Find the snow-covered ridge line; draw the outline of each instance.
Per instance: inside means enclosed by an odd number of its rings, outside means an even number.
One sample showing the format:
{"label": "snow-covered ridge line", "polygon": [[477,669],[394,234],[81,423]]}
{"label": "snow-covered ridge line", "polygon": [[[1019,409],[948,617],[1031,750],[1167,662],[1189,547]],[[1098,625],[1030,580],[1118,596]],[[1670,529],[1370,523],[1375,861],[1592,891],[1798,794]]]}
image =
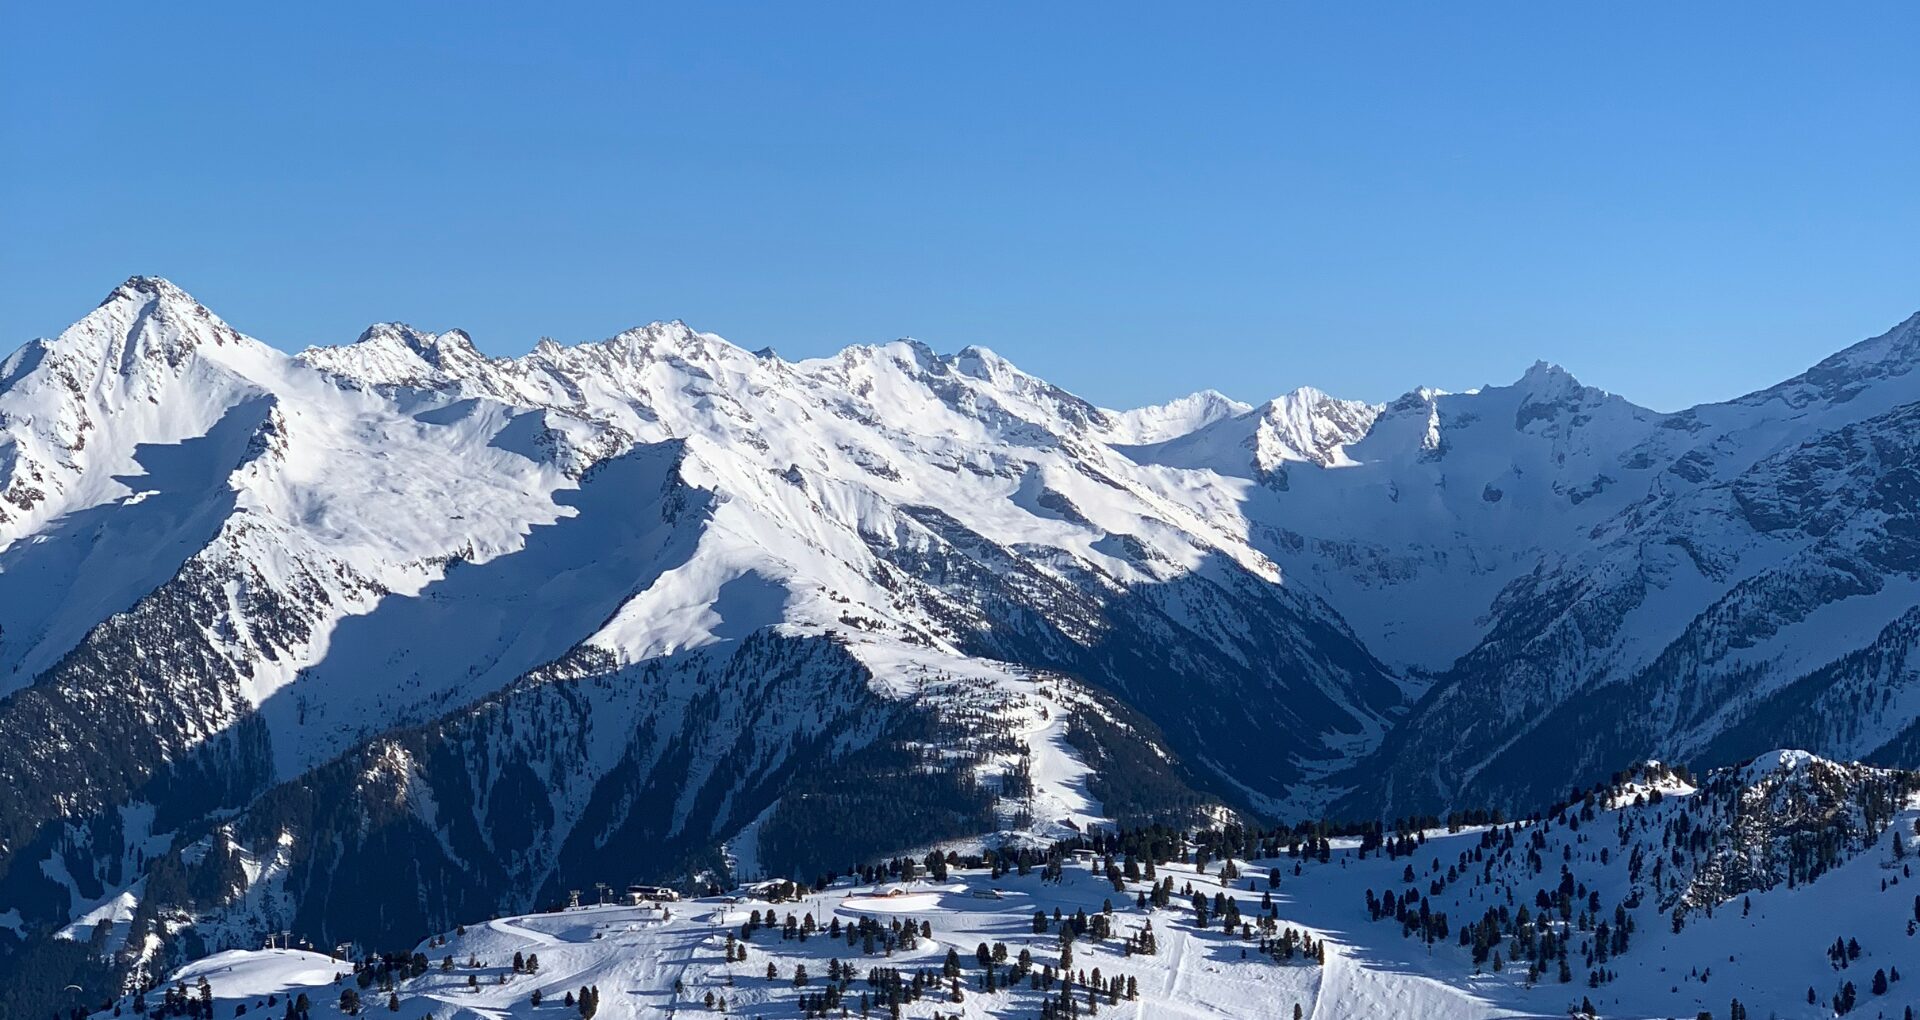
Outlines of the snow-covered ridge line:
{"label": "snow-covered ridge line", "polygon": [[[671,322],[504,359],[483,356],[465,334],[377,324],[358,343],[288,355],[238,333],[168,283],[136,278],[56,340],[34,342],[0,364],[0,869],[21,929],[69,924],[220,823],[247,826],[250,852],[296,832],[293,859],[336,842],[353,853],[289,872],[313,883],[288,898],[316,930],[517,909],[624,856],[657,881],[723,871],[728,848],[776,868],[833,867],[820,850],[872,835],[792,804],[842,804],[845,816],[897,815],[884,837],[913,847],[1047,839],[1075,826],[1240,818],[1363,817],[1537,804],[1646,756],[1710,767],[1785,744],[1895,763],[1920,762],[1920,519],[1907,480],[1920,460],[1920,388],[1912,322],[1753,398],[1659,415],[1539,364],[1510,385],[1363,404],[1305,388],[1251,407],[1207,392],[1154,408],[1110,412],[974,346],[946,355],[905,340],[792,363]],[[384,844],[422,862],[412,918],[377,911],[349,873]]]}

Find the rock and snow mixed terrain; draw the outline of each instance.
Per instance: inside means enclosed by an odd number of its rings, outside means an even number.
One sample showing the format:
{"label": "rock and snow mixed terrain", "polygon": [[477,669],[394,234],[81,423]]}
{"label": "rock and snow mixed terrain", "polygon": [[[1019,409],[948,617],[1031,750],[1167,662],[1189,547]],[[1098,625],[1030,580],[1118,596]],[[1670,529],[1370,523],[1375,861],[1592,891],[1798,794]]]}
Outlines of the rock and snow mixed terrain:
{"label": "rock and snow mixed terrain", "polygon": [[[599,1017],[719,1015],[805,1016],[810,998],[830,1014],[891,1016],[887,971],[923,979],[898,1016],[1033,1017],[1059,1001],[1062,942],[1071,940],[1076,1012],[1087,1016],[1090,987],[1100,1012],[1149,1017],[1279,1017],[1452,1019],[1579,1014],[1613,1017],[1731,1016],[1734,1002],[1768,1017],[1828,1017],[1851,996],[1853,1014],[1897,1018],[1920,1000],[1915,970],[1920,883],[1912,874],[1920,778],[1778,751],[1740,769],[1710,774],[1698,790],[1663,766],[1651,766],[1536,821],[1324,840],[1232,830],[1201,833],[1196,846],[1167,840],[1149,878],[1144,842],[1056,855],[1060,871],[954,867],[941,877],[846,878],[774,903],[753,892],[662,904],[595,906],[465,922],[381,963],[293,950],[235,950],[194,962],[165,985],[193,998],[204,978],[218,1017],[242,1005],[276,1016],[303,993],[316,1017],[335,1017],[349,988],[367,1012],[446,1017],[576,1017],[566,998],[597,989]],[[1157,881],[1176,890],[1163,906],[1146,897]],[[1231,898],[1244,927],[1226,930],[1224,899]],[[991,990],[977,951],[985,945],[996,975]],[[960,996],[955,1000],[948,951],[957,955]],[[1297,951],[1268,951],[1292,932]],[[1154,952],[1139,952],[1139,934],[1152,931]],[[1203,927],[1192,905],[1197,894],[1210,913]],[[927,937],[901,939],[907,924]]]}
{"label": "rock and snow mixed terrain", "polygon": [[386,943],[460,919],[532,910],[581,885],[795,875],[925,847],[1041,846],[1096,826],[1416,816],[1472,807],[1524,812],[1645,757],[1718,766],[1782,745],[1893,765],[1920,765],[1920,673],[1907,665],[1920,630],[1919,316],[1759,394],[1672,414],[1653,413],[1541,363],[1511,385],[1368,404],[1301,389],[1255,407],[1209,392],[1129,412],[1098,408],[978,347],[945,356],[908,340],[793,363],[669,322],[572,347],[545,340],[517,359],[483,356],[465,335],[380,323],[353,343],[288,355],[240,333],[167,281],[136,277],[58,338],[32,342],[0,363],[0,930],[0,965],[17,966],[59,931],[145,979],[206,951],[253,945],[263,930]]}

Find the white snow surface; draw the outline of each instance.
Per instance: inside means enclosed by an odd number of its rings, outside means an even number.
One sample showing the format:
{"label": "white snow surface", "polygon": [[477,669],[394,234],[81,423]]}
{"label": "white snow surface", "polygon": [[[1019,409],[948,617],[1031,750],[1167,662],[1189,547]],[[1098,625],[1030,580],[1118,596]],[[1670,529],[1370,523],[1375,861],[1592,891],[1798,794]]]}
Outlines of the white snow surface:
{"label": "white snow surface", "polygon": [[[912,511],[930,506],[1071,584],[1092,576],[1114,591],[1182,579],[1209,562],[1231,563],[1274,586],[1284,578],[1235,517],[1220,521],[1110,443],[1115,437],[1154,438],[1225,421],[1244,407],[1210,393],[1142,412],[1107,412],[1026,374],[983,347],[943,356],[914,341],[849,348],[836,356],[793,363],[750,352],[674,321],[571,347],[545,341],[520,358],[487,358],[462,334],[377,324],[353,344],[287,355],[239,333],[164,279],[134,278],[57,339],[32,343],[0,367],[0,694],[30,684],[103,620],[192,567],[223,578],[226,613],[203,636],[236,673],[231,698],[199,722],[209,736],[249,711],[267,721],[278,777],[291,777],[394,725],[425,720],[478,700],[577,647],[597,648],[630,665],[733,642],[763,627],[812,634],[860,628],[855,653],[876,664],[906,656],[962,671],[975,668],[876,550],[921,542]],[[1209,613],[1190,612],[1184,624],[1226,643],[1235,635]],[[1384,721],[1357,707],[1364,733],[1384,733]],[[305,626],[288,629],[281,606],[296,606]]]}
{"label": "white snow surface", "polygon": [[[58,339],[34,344],[7,361],[0,398],[0,471],[16,494],[0,521],[0,689],[25,686],[106,615],[123,610],[195,559],[233,565],[253,584],[305,605],[318,617],[307,641],[261,654],[244,587],[233,590],[232,627],[213,639],[241,661],[243,700],[270,722],[280,772],[292,776],[376,730],[472,701],[585,641],[636,663],[777,626],[820,632],[856,615],[876,622],[869,646],[899,643],[960,661],[930,622],[901,611],[868,544],[892,531],[901,505],[939,505],[1004,544],[1053,546],[1122,580],[1162,580],[1217,552],[1271,575],[1272,564],[1242,541],[1206,530],[1190,510],[1123,481],[1118,491],[1086,477],[1084,462],[1124,477],[1128,464],[1092,438],[1106,416],[978,348],[945,359],[912,342],[849,349],[838,357],[790,365],[667,322],[573,348],[545,342],[522,359],[486,359],[461,335],[379,324],[354,344],[290,357],[236,332],[165,280],[134,279]],[[1133,534],[1166,553],[1148,565],[1101,551],[1108,533]],[[1065,494],[1092,519],[1078,524],[1017,498],[1040,487]]]}
{"label": "white snow surface", "polygon": [[[231,700],[196,720],[202,740],[249,712],[266,721],[277,779],[291,778],[377,733],[473,704],[579,649],[603,652],[619,666],[678,662],[765,630],[839,638],[889,696],[938,690],[1019,721],[1038,779],[1032,832],[998,834],[1044,840],[1103,820],[1060,721],[1074,696],[1013,664],[972,657],[912,574],[887,558],[933,547],[916,513],[935,509],[1065,588],[1168,589],[1166,613],[1189,639],[1241,657],[1230,616],[1171,585],[1238,567],[1263,593],[1286,592],[1391,667],[1409,703],[1502,620],[1501,594],[1530,576],[1571,577],[1636,593],[1622,627],[1568,648],[1582,659],[1499,702],[1493,712],[1536,715],[1581,685],[1597,687],[1643,667],[1740,585],[1805,562],[1875,523],[1851,520],[1820,536],[1751,526],[1735,482],[1814,441],[1920,400],[1920,315],[1765,392],[1676,414],[1650,412],[1541,362],[1512,384],[1453,394],[1420,388],[1382,406],[1300,389],[1255,407],[1209,392],[1130,412],[1101,409],[976,346],[945,355],[908,339],[792,363],[670,321],[571,347],[544,340],[520,358],[486,357],[464,333],[377,324],[354,343],[288,355],[238,332],[166,280],[134,278],[56,339],[32,342],[0,363],[0,696],[34,684],[103,621],[194,569],[218,579],[216,618],[201,635],[232,679]],[[1920,584],[1899,576],[1712,649],[1763,694],[1865,641],[1920,602]],[[1349,762],[1373,751],[1405,706],[1360,705],[1350,690],[1326,690],[1351,726],[1324,740]],[[1326,790],[1246,790],[1252,802],[1278,810],[1324,804]],[[1913,717],[1898,710],[1848,740],[1865,755]],[[76,907],[74,919],[122,923],[114,892]],[[1064,617],[1064,639],[1091,645],[1099,623]],[[752,865],[751,833],[714,833]],[[593,753],[617,757],[620,733],[610,720]],[[1912,706],[1920,687],[1909,683],[1891,705]]]}
{"label": "white snow surface", "polygon": [[1129,445],[1146,445],[1167,441],[1193,432],[1222,420],[1243,415],[1254,409],[1252,405],[1230,398],[1214,390],[1202,390],[1168,402],[1121,411],[1106,412],[1112,420],[1106,432],[1111,442]]}
{"label": "white snow surface", "polygon": [[[1063,881],[956,868],[944,882],[923,879],[862,886],[845,880],[795,901],[771,903],[750,892],[647,907],[603,906],[473,921],[421,941],[432,969],[396,988],[402,1011],[499,1020],[553,1015],[565,993],[597,986],[604,1017],[661,1017],[698,1011],[707,992],[727,999],[730,1015],[795,1015],[798,994],[819,991],[831,959],[858,967],[848,1000],[856,1002],[869,966],[937,969],[950,947],[962,958],[964,1002],[934,996],[908,1006],[905,1016],[1029,1017],[1038,1010],[1042,994],[1023,985],[983,992],[974,949],[999,942],[1046,965],[1059,958],[1058,936],[1032,930],[1033,913],[1111,910],[1118,935],[1137,932],[1150,920],[1159,944],[1156,955],[1125,955],[1119,939],[1075,941],[1074,968],[1133,979],[1140,997],[1101,1009],[1139,1017],[1288,1018],[1296,1006],[1313,1018],[1462,1020],[1564,1016],[1585,997],[1603,1017],[1636,1020],[1724,1012],[1735,997],[1755,1016],[1830,1018],[1827,999],[1846,980],[1856,985],[1863,1015],[1894,1017],[1920,1001],[1920,986],[1904,975],[1881,996],[1870,992],[1870,975],[1913,960],[1913,895],[1920,883],[1891,851],[1891,833],[1912,834],[1920,802],[1902,804],[1882,836],[1809,884],[1751,892],[1710,911],[1691,909],[1683,931],[1673,932],[1650,889],[1634,908],[1631,946],[1606,963],[1618,974],[1600,986],[1529,979],[1522,966],[1475,968],[1465,946],[1403,937],[1395,919],[1369,920],[1365,892],[1407,888],[1406,869],[1425,880],[1464,857],[1471,866],[1431,900],[1460,926],[1491,908],[1529,901],[1536,885],[1551,886],[1564,858],[1607,904],[1627,894],[1627,864],[1614,832],[1659,846],[1660,822],[1693,788],[1665,775],[1631,780],[1584,826],[1545,826],[1540,853],[1553,867],[1544,877],[1485,865],[1493,884],[1474,880],[1486,826],[1426,831],[1411,856],[1359,855],[1352,840],[1335,840],[1327,862],[1306,856],[1238,861],[1243,879],[1223,884],[1218,860],[1203,873],[1176,861],[1158,869],[1183,891],[1169,908],[1139,908],[1136,882],[1117,894],[1094,861],[1067,863]],[[177,976],[189,985],[205,974],[223,1016],[276,990],[307,989],[319,1016],[335,1016],[333,973],[346,968],[309,952],[226,952],[191,965]],[[1233,896],[1247,919],[1259,917],[1270,867],[1281,875],[1272,893],[1278,926],[1326,940],[1326,963],[1278,962],[1252,951],[1253,939],[1195,927],[1184,890]],[[754,911],[830,921],[925,922],[934,941],[882,957],[820,934],[784,941],[775,927],[758,930],[742,963],[725,959],[722,948]],[[1820,762],[1802,752],[1781,751],[1738,770],[1742,781],[1759,781]],[[1837,936],[1856,938],[1864,951],[1842,970],[1825,953]],[[538,955],[538,973],[515,973],[509,964],[516,953]],[[792,983],[796,965],[805,965],[812,981],[802,990]],[[1662,789],[1666,806],[1636,798]],[[1538,825],[1517,829],[1523,849]],[[536,988],[547,1000],[536,1010],[529,1001]],[[385,993],[369,998],[378,1013]]]}

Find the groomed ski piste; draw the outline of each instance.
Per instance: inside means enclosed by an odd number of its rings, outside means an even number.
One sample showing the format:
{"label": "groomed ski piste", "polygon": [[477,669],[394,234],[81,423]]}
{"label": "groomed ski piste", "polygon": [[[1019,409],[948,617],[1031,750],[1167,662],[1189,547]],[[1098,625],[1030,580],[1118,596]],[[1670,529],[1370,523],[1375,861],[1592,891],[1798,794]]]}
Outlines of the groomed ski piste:
{"label": "groomed ski piste", "polygon": [[[1407,889],[1409,868],[1421,885],[1490,842],[1488,826],[1424,832],[1398,854],[1361,850],[1358,839],[1328,839],[1325,852],[1235,861],[1238,878],[1222,882],[1223,862],[1161,864],[1156,878],[1175,887],[1168,907],[1141,906],[1152,881],[1130,881],[1117,893],[1102,855],[1062,853],[1059,877],[953,867],[946,876],[864,884],[848,879],[775,903],[764,882],[729,894],[660,904],[600,905],[477,921],[421,941],[425,972],[361,986],[350,962],[298,950],[229,951],[194,962],[167,983],[197,998],[204,977],[218,1016],[285,1016],[288,1001],[305,993],[312,1017],[339,1017],[342,991],[354,988],[364,1014],[388,1014],[390,999],[404,1020],[576,1018],[581,988],[597,989],[596,1016],[610,1018],[722,1015],[754,1017],[841,1016],[1039,1017],[1063,986],[1006,980],[1025,952],[1030,976],[1061,965],[1063,925],[1110,910],[1108,939],[1084,933],[1072,941],[1074,1015],[1090,1015],[1090,982],[1120,979],[1118,1000],[1098,994],[1097,1014],[1139,1017],[1292,1017],[1328,1020],[1399,1017],[1451,1020],[1568,1016],[1588,1007],[1600,1018],[1729,1017],[1734,999],[1752,1016],[1827,1019],[1844,984],[1855,985],[1854,1016],[1901,1019],[1920,1006],[1920,982],[1901,978],[1900,965],[1920,975],[1920,880],[1912,876],[1913,841],[1920,803],[1902,802],[1873,843],[1852,851],[1814,880],[1780,884],[1689,912],[1678,932],[1656,905],[1659,879],[1638,899],[1628,885],[1627,848],[1660,847],[1662,823],[1682,814],[1694,788],[1672,777],[1615,789],[1582,824],[1578,805],[1548,822],[1493,828],[1541,857],[1527,874],[1496,852],[1446,883],[1425,902],[1453,917],[1455,935],[1492,905],[1527,906],[1537,885],[1552,887],[1563,862],[1605,903],[1634,899],[1631,947],[1601,961],[1611,978],[1591,985],[1575,951],[1577,977],[1530,976],[1525,965],[1477,966],[1458,937],[1424,941],[1391,916],[1370,917],[1368,891]],[[871,975],[878,968],[929,976],[923,995],[892,1014]],[[1815,758],[1778,751],[1749,766],[1740,778],[1788,781]],[[1229,935],[1216,915],[1197,927],[1193,895],[1231,897],[1249,928]],[[1290,931],[1318,943],[1321,959],[1260,951],[1269,895],[1274,939]],[[850,976],[828,1011],[808,1014],[843,967]],[[887,950],[895,924],[931,935]],[[1128,952],[1149,923],[1156,952]],[[1585,913],[1558,929],[1585,941]],[[958,960],[958,1002],[946,975],[950,949]],[[976,954],[984,944],[993,963],[994,991]],[[1857,954],[1836,961],[1828,949],[1850,939]],[[537,957],[538,969],[514,967],[515,956]],[[1893,977],[1880,992],[1876,971]]]}

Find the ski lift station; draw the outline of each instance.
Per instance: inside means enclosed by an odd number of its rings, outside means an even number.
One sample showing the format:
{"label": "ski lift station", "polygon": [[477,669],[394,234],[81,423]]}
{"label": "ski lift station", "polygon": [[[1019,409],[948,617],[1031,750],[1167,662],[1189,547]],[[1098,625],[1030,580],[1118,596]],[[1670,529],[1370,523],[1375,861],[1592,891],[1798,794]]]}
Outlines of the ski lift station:
{"label": "ski lift station", "polygon": [[629,885],[626,890],[626,898],[628,905],[636,906],[649,902],[673,902],[679,899],[678,893],[671,888],[647,885]]}

